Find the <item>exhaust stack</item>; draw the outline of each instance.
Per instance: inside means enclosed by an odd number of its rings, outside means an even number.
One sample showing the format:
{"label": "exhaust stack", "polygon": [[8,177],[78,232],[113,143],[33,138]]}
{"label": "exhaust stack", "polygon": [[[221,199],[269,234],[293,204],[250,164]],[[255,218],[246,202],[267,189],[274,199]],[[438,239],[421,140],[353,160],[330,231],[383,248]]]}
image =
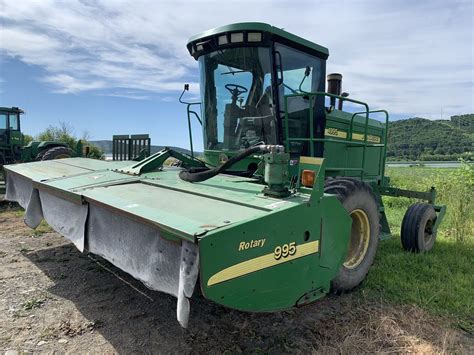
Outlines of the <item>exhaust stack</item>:
{"label": "exhaust stack", "polygon": [[[336,95],[346,97],[350,95],[346,92],[342,93],[342,74],[338,73],[332,73],[328,75],[327,76],[328,87],[327,90],[328,93]],[[336,98],[331,97],[330,100],[330,105],[334,107],[336,106]],[[343,101],[339,99],[339,104],[337,109],[342,110],[343,106]]]}

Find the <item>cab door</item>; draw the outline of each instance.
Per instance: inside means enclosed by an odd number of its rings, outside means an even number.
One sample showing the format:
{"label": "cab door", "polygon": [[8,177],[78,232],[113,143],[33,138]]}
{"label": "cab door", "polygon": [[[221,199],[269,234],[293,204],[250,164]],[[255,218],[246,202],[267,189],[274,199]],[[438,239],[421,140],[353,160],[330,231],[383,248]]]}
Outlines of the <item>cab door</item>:
{"label": "cab door", "polygon": [[15,113],[10,113],[9,116],[9,124],[10,140],[10,144],[13,146],[21,146],[22,144],[22,136],[20,128],[20,125],[19,114]]}
{"label": "cab door", "polygon": [[20,128],[20,121],[18,113],[9,113],[8,125],[7,134],[9,142],[10,148],[9,158],[14,161],[20,160],[21,156],[21,151],[23,143],[23,140]]}
{"label": "cab door", "polygon": [[[310,109],[313,113],[313,138],[323,138],[325,121],[324,102],[324,96],[316,96],[311,99],[302,92],[320,92],[325,91],[325,59],[279,43],[275,43],[275,61],[277,68],[277,91],[280,114],[281,130],[284,143],[289,139],[289,152],[292,158],[297,158],[302,155],[309,156],[312,150],[314,156],[323,157],[323,147],[321,143],[309,142],[310,134]],[[286,99],[286,106],[285,108],[285,97],[289,95]],[[289,117],[286,121],[285,113]],[[309,145],[313,143],[313,150]]]}

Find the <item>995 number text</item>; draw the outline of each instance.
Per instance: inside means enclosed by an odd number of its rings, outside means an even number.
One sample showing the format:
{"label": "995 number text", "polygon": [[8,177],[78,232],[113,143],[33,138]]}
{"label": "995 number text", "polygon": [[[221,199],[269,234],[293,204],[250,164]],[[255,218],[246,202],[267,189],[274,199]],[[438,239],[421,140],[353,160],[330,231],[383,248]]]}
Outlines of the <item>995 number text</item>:
{"label": "995 number text", "polygon": [[290,256],[295,254],[297,250],[296,246],[296,242],[291,242],[291,243],[278,246],[274,249],[274,258],[277,260]]}

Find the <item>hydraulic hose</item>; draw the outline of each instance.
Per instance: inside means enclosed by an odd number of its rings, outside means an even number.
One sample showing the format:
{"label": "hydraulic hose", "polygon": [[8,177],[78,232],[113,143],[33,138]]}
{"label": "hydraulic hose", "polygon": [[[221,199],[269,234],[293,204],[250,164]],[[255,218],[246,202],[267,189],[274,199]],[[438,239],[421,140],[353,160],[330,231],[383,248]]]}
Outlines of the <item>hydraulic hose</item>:
{"label": "hydraulic hose", "polygon": [[238,162],[255,153],[268,151],[270,147],[266,145],[258,145],[247,149],[235,156],[231,158],[223,164],[219,166],[212,169],[203,170],[204,168],[191,168],[186,170],[182,170],[179,174],[179,176],[182,180],[190,182],[199,182],[204,181],[213,177],[225,171]]}

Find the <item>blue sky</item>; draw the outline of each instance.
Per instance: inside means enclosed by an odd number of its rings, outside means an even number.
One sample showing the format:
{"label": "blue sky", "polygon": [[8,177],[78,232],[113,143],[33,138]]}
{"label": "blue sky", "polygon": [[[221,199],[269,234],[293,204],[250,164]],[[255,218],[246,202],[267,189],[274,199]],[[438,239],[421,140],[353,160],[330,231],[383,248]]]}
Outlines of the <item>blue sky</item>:
{"label": "blue sky", "polygon": [[[197,97],[199,91],[197,64],[188,54],[185,46],[190,36],[210,28],[230,23],[248,21],[266,22],[285,29],[329,48],[328,72],[340,72],[344,75],[343,86],[355,98],[369,102],[371,108],[386,108],[395,119],[417,116],[433,119],[474,112],[473,1],[263,1],[253,2],[167,1],[83,0],[79,1],[27,0],[0,0],[0,106],[20,106],[27,112],[23,120],[23,131],[34,135],[49,125],[57,125],[59,121],[68,122],[79,136],[86,130],[93,139],[110,139],[113,134],[150,133],[154,144],[188,146],[185,107],[176,102],[184,82],[191,83],[191,96]],[[202,147],[199,125],[194,125],[198,150]]]}

